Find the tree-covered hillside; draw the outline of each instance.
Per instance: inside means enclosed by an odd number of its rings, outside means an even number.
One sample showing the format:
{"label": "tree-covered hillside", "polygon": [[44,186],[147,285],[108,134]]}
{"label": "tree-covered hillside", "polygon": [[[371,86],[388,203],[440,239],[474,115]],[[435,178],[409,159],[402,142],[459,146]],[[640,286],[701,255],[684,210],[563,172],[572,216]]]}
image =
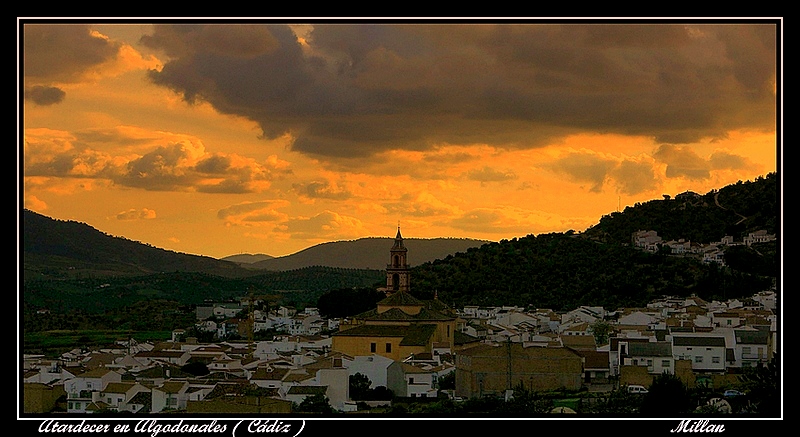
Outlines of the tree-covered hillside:
{"label": "tree-covered hillside", "polygon": [[582,305],[599,305],[610,309],[622,306],[640,306],[659,296],[688,296],[694,294],[705,299],[722,299],[748,296],[772,287],[778,275],[779,246],[777,241],[746,246],[732,246],[726,249],[726,267],[703,263],[699,255],[670,255],[668,250],[653,254],[634,248],[631,242],[632,234],[639,230],[655,230],[664,241],[681,239],[706,244],[731,235],[739,244],[748,233],[763,229],[776,235],[778,226],[778,179],[775,172],[754,181],[741,182],[701,195],[689,192],[628,207],[624,211],[602,217],[597,225],[581,233],[572,232],[535,235],[492,243],[415,267],[412,274],[412,291],[421,297],[430,298],[435,293],[447,303],[459,307],[465,305],[513,305],[566,310]]}
{"label": "tree-covered hillside", "polygon": [[603,216],[598,224],[586,230],[585,235],[605,242],[616,243],[630,243],[632,233],[641,230],[655,230],[665,241],[682,239],[699,243],[709,243],[719,241],[725,236],[732,236],[738,242],[750,232],[762,229],[771,234],[777,234],[779,209],[778,194],[778,177],[776,173],[771,173],[763,177],[758,177],[753,181],[739,182],[702,195],[694,193],[681,193],[674,197],[653,200],[627,207],[621,212],[616,212]]}
{"label": "tree-covered hillside", "polygon": [[772,286],[772,278],[743,273],[706,264],[694,258],[647,253],[629,246],[596,242],[579,234],[565,233],[552,233],[486,244],[479,248],[419,266],[412,271],[412,292],[422,298],[431,298],[436,291],[440,300],[457,307],[465,305],[512,305],[560,310],[569,310],[581,305],[595,305],[613,309],[624,306],[641,306],[660,295],[687,296],[694,294],[706,299],[748,296]]}

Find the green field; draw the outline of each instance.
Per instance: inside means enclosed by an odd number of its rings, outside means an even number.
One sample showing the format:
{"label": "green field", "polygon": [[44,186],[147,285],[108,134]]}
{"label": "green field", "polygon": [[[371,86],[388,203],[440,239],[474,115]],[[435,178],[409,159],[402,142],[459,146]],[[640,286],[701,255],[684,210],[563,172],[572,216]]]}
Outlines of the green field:
{"label": "green field", "polygon": [[138,342],[155,341],[163,341],[171,338],[171,331],[140,331],[118,330],[58,330],[56,331],[44,331],[25,334],[23,338],[23,351],[27,354],[42,354],[54,356],[76,348],[91,348],[115,346],[120,347],[116,343],[120,341],[125,341],[131,338]]}

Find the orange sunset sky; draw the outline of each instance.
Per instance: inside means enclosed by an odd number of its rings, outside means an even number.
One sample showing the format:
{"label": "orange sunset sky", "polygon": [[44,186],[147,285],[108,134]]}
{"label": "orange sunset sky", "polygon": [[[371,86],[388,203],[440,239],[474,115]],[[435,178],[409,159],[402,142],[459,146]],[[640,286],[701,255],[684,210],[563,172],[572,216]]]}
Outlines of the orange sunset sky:
{"label": "orange sunset sky", "polygon": [[393,237],[399,222],[405,238],[462,237],[496,241],[533,234],[584,230],[618,209],[690,190],[701,193],[777,171],[780,157],[781,20],[701,21],[542,21],[356,21],[338,22],[291,20],[209,22],[173,20],[161,23],[106,20],[102,25],[81,21],[18,19],[19,104],[18,205],[56,219],[83,222],[103,232],[175,251],[218,258],[241,253],[290,254],[322,242],[374,236]]}

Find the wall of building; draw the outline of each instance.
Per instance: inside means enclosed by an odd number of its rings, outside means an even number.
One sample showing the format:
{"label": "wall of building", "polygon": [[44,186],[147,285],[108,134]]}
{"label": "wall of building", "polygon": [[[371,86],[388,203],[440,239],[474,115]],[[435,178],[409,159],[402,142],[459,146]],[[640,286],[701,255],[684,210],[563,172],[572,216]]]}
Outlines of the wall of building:
{"label": "wall of building", "polygon": [[456,356],[456,395],[464,398],[479,397],[494,395],[501,396],[505,391],[521,383],[527,388],[536,391],[544,391],[561,389],[578,390],[582,385],[583,358],[573,351],[565,348],[524,347],[520,344],[512,343],[494,347],[490,346],[472,348]]}

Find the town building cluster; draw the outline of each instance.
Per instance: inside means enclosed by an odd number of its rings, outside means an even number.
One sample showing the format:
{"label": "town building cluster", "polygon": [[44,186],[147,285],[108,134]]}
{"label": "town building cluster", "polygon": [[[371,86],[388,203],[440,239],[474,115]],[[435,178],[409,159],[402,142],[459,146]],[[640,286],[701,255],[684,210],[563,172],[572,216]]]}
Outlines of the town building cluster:
{"label": "town building cluster", "polygon": [[[355,401],[350,394],[350,378],[358,374],[368,377],[371,389],[384,388],[400,398],[430,398],[445,395],[455,399],[493,396],[508,398],[520,384],[532,390],[584,390],[606,392],[627,385],[650,386],[653,378],[665,372],[679,376],[688,386],[721,389],[733,386],[745,368],[768,362],[778,350],[778,319],[776,290],[759,291],[750,298],[707,302],[697,298],[661,298],[642,308],[605,309],[585,305],[567,312],[507,306],[450,308],[438,299],[422,300],[413,297],[406,249],[398,227],[387,270],[386,297],[371,310],[343,320],[327,320],[311,307],[299,313],[283,307],[267,312],[250,311],[253,317],[241,318],[242,311],[252,307],[252,299],[244,298],[237,304],[226,303],[197,307],[197,328],[214,333],[218,341],[202,342],[177,329],[170,340],[157,343],[120,342],[116,348],[87,351],[76,349],[52,360],[40,355],[23,356],[24,412],[31,413],[51,412],[60,405],[68,413],[118,412],[135,413],[185,412],[190,413],[288,413],[310,395],[324,395],[336,411],[357,411],[361,401],[375,406],[391,400]],[[268,341],[241,340],[243,330],[273,329],[280,334]],[[203,363],[209,372],[200,377],[186,370],[190,363]],[[441,380],[453,376],[455,389],[442,390]],[[224,340],[234,331],[240,340]]]}
{"label": "town building cluster", "polygon": [[696,256],[701,257],[704,262],[725,265],[724,257],[725,251],[728,247],[743,245],[749,247],[756,243],[763,243],[776,240],[776,235],[770,234],[765,230],[760,230],[750,233],[739,241],[735,241],[732,236],[725,236],[720,241],[703,244],[683,239],[664,241],[655,230],[642,230],[632,233],[632,243],[634,247],[654,253],[666,248],[670,254]]}

